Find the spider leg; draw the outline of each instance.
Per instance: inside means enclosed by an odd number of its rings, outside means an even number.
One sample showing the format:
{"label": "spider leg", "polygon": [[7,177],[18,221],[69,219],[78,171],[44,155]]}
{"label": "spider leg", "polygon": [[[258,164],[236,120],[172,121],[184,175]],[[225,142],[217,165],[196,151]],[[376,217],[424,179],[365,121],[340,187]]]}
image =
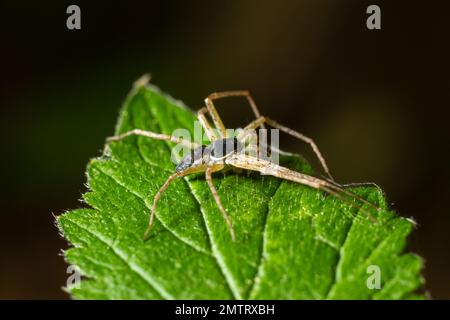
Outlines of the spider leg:
{"label": "spider leg", "polygon": [[[276,164],[269,161],[242,154],[238,154],[226,159],[226,164],[245,169],[259,172],[265,175],[271,175],[283,179],[302,184],[316,189],[325,191],[339,199],[344,201],[355,207],[355,205],[346,199],[345,196],[358,199],[366,204],[377,207],[365,199],[330,182],[315,177],[291,170],[285,167]],[[364,213],[373,223],[375,221],[373,216],[364,211]],[[357,209],[362,209],[358,206],[356,206]]]}
{"label": "spider leg", "polygon": [[191,149],[199,146],[198,144],[182,138],[155,132],[147,131],[139,129],[136,129],[123,133],[119,135],[113,136],[107,138],[106,142],[109,143],[116,141],[119,141],[129,136],[142,136],[158,140],[170,141],[172,142],[181,144]]}
{"label": "spider leg", "polygon": [[205,172],[205,174],[206,180],[213,196],[215,201],[221,212],[226,222],[233,241],[233,242],[236,240],[234,231],[231,219],[224,208],[221,201],[216,188],[215,187],[213,182],[211,173],[218,170],[212,167],[208,167]]}
{"label": "spider leg", "polygon": [[226,164],[228,164],[240,168],[259,172],[265,175],[270,175],[302,184],[312,187],[316,189],[323,189],[322,187],[332,186],[331,184],[324,180],[319,179],[299,172],[294,171],[266,160],[243,154],[238,154],[230,157],[225,160]]}
{"label": "spider leg", "polygon": [[350,187],[372,187],[376,188],[381,191],[382,190],[381,187],[377,184],[373,182],[357,182],[340,184],[335,182],[336,181],[329,181],[332,183],[338,186],[343,188]]}
{"label": "spider leg", "polygon": [[161,197],[164,192],[169,186],[176,178],[180,178],[193,173],[201,172],[206,170],[206,166],[201,166],[193,167],[177,172],[176,172],[169,176],[165,182],[161,187],[154,197],[152,206],[150,210],[149,222],[144,234],[143,239],[144,241],[147,240],[151,230],[153,226],[156,208],[157,204]]}
{"label": "spider leg", "polygon": [[255,120],[245,127],[242,133],[242,137],[247,132],[254,130],[261,126],[265,123],[274,128],[281,130],[281,131],[290,135],[310,145],[317,158],[318,158],[325,172],[332,181],[334,180],[327,165],[325,160],[315,142],[310,138],[298,132],[280,124],[273,120],[264,116],[262,116]]}
{"label": "spider leg", "polygon": [[206,106],[217,129],[218,129],[222,132],[224,137],[226,137],[226,129],[213,103],[213,100],[216,100],[229,97],[246,97],[254,114],[256,118],[260,118],[260,112],[249,91],[245,90],[240,90],[238,91],[230,91],[218,92],[210,94],[206,99],[205,97],[205,102]]}
{"label": "spider leg", "polygon": [[197,116],[208,138],[211,142],[221,138],[221,131],[213,128],[211,126],[204,114],[208,112],[208,109],[206,107],[200,108],[197,113]]}
{"label": "spider leg", "polygon": [[379,207],[378,207],[352,191],[346,190],[343,188],[354,187],[364,187],[366,186],[373,187],[377,188],[381,193],[383,191],[382,190],[380,186],[375,183],[371,182],[351,183],[344,184],[340,184],[332,180],[325,179],[331,184],[331,187],[337,189],[335,190],[340,190],[347,195],[355,198],[366,204],[371,206],[378,210],[379,210]]}
{"label": "spider leg", "polygon": [[[259,150],[262,148],[270,148],[271,151],[282,155],[291,156],[294,154],[292,153],[281,150],[273,145],[268,145],[266,140],[265,144],[258,140],[258,135],[255,129],[241,129],[241,130],[236,137],[245,147],[245,152],[250,155],[255,155],[257,152],[259,155]],[[256,151],[254,150],[256,146]]]}

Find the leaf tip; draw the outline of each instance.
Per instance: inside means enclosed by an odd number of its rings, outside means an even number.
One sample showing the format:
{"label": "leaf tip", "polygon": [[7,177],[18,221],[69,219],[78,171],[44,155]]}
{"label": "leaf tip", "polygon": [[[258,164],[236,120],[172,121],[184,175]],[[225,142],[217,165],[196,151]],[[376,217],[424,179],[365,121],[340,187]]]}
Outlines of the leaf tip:
{"label": "leaf tip", "polygon": [[151,78],[151,74],[150,73],[146,73],[144,74],[136,80],[135,81],[133,84],[133,88],[138,89],[142,87],[144,87],[150,82]]}

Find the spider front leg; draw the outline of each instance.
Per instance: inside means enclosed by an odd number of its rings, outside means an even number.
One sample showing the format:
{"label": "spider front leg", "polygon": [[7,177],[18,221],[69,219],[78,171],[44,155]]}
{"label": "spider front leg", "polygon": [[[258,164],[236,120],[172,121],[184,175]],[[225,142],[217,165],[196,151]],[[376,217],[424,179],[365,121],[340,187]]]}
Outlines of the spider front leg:
{"label": "spider front leg", "polygon": [[106,140],[106,143],[103,150],[103,154],[106,154],[110,143],[122,140],[129,136],[141,136],[157,140],[168,141],[180,144],[190,149],[193,149],[200,146],[194,142],[178,137],[173,136],[160,133],[157,133],[140,129],[134,129],[115,136],[108,137]]}
{"label": "spider front leg", "polygon": [[245,90],[239,90],[237,91],[232,91],[216,92],[211,94],[205,99],[205,103],[211,117],[217,129],[221,131],[224,137],[226,137],[226,128],[223,123],[212,101],[224,98],[233,97],[245,97],[247,100],[256,118],[258,118],[261,116],[258,108],[254,100],[249,91]]}
{"label": "spider front leg", "polygon": [[206,166],[202,165],[202,166],[191,167],[181,171],[176,172],[169,176],[168,178],[159,190],[155,195],[153,199],[153,203],[150,212],[149,222],[144,234],[143,239],[144,241],[147,240],[151,230],[153,226],[156,208],[157,204],[160,199],[162,195],[169,186],[176,178],[180,178],[190,174],[198,173],[199,172],[203,172],[206,170]]}
{"label": "spider front leg", "polygon": [[310,138],[294,130],[282,125],[271,119],[264,116],[262,116],[257,119],[245,127],[241,135],[245,135],[245,132],[251,131],[256,129],[261,126],[265,123],[274,128],[281,130],[281,131],[290,135],[310,145],[317,158],[318,158],[325,172],[332,181],[335,179],[332,176],[324,158],[315,142]]}
{"label": "spider front leg", "polygon": [[108,137],[106,140],[107,144],[115,141],[119,141],[129,136],[142,136],[150,138],[157,140],[171,141],[172,142],[181,144],[191,149],[195,148],[199,146],[197,143],[178,137],[165,134],[152,132],[139,129],[133,129],[133,130],[123,133],[119,135]]}
{"label": "spider front leg", "polygon": [[223,166],[220,166],[220,168],[208,167],[205,172],[205,177],[207,182],[215,201],[223,216],[226,222],[233,242],[236,240],[234,231],[231,219],[223,206],[219,196],[217,190],[214,185],[211,174],[215,171],[217,171],[223,168]]}
{"label": "spider front leg", "polygon": [[205,107],[204,107],[199,110],[198,109],[197,116],[199,121],[205,131],[206,134],[209,140],[212,142],[221,138],[222,136],[220,130],[214,129],[210,124],[205,115],[208,111],[209,110]]}

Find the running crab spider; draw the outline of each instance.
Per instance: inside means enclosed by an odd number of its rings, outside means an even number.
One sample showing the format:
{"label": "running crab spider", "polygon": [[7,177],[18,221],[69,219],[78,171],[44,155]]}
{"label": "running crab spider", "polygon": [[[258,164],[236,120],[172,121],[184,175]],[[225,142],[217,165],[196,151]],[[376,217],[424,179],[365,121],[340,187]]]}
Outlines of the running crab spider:
{"label": "running crab spider", "polygon": [[[201,108],[197,113],[197,117],[211,143],[207,145],[198,145],[187,140],[169,135],[136,129],[108,138],[107,143],[121,140],[129,136],[142,136],[158,140],[164,140],[179,143],[190,148],[191,152],[180,161],[176,167],[174,173],[169,176],[154,197],[150,212],[149,222],[144,235],[144,241],[148,238],[153,225],[157,204],[164,192],[175,179],[197,173],[204,172],[208,186],[219,209],[228,227],[232,240],[235,241],[235,235],[232,222],[221,201],[212,179],[212,173],[217,172],[229,167],[254,171],[302,184],[328,193],[345,201],[347,197],[355,198],[366,204],[373,206],[370,202],[351,192],[335,182],[319,149],[312,139],[281,124],[267,117],[261,115],[249,91],[227,91],[210,94],[205,100],[206,107]],[[254,155],[247,154],[244,147],[250,133],[259,128],[265,128],[265,124],[294,137],[310,145],[328,178],[322,179],[295,171]],[[255,116],[255,120],[250,123],[234,137],[230,137],[212,101],[228,97],[242,97],[246,98]],[[212,120],[214,127],[210,123],[206,115]]]}

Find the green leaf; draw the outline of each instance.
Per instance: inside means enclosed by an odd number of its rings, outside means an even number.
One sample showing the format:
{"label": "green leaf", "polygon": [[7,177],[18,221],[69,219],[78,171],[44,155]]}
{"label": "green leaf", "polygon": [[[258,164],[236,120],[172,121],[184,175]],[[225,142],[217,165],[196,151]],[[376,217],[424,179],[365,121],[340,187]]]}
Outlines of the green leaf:
{"label": "green leaf", "polygon": [[[363,213],[325,193],[302,185],[255,173],[215,173],[214,181],[226,209],[233,220],[237,241],[233,243],[227,228],[202,175],[176,180],[163,195],[158,206],[156,222],[149,241],[142,240],[154,194],[174,170],[174,165],[170,160],[171,143],[140,137],[132,136],[110,145],[110,155],[90,160],[87,171],[89,192],[82,197],[89,207],[68,212],[57,218],[58,225],[64,236],[74,246],[65,251],[66,262],[77,266],[85,278],[79,286],[73,285],[66,289],[76,298],[92,299],[379,299],[424,298],[414,292],[424,284],[421,275],[422,261],[417,255],[402,253],[414,223],[388,210],[383,196],[376,188],[358,188],[353,190],[383,208],[378,214],[376,224],[362,217]],[[190,110],[152,86],[134,88],[127,99],[120,116],[116,134],[137,128],[170,134],[174,129],[185,128],[193,132],[195,117]],[[368,266],[377,265],[381,273],[381,289],[368,289]],[[294,156],[283,160],[284,164],[303,172],[312,173],[309,165],[300,158]]]}

